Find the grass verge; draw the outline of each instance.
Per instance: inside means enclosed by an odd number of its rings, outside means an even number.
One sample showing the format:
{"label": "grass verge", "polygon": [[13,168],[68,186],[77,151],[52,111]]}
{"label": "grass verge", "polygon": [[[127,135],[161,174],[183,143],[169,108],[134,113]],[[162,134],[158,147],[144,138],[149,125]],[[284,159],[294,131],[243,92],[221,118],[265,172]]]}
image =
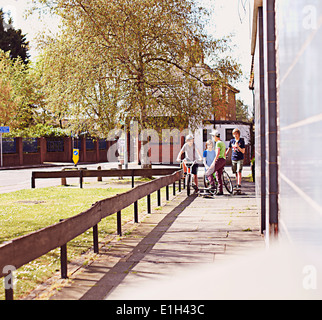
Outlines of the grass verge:
{"label": "grass verge", "polygon": [[[81,189],[77,187],[50,187],[48,188],[25,190],[4,194],[0,194],[0,244],[15,238],[25,235],[42,228],[56,223],[60,220],[73,216],[87,209],[94,203],[101,200],[129,190],[131,188],[88,188]],[[49,278],[55,273],[60,270],[60,249],[56,248],[47,254],[23,266],[16,271],[15,276],[16,282],[14,290],[14,295],[15,299],[21,299],[39,285]],[[68,243],[67,247],[68,253],[68,262],[73,261],[86,252],[92,247],[92,228]],[[98,225],[99,241],[102,243],[107,236],[116,233],[116,214],[103,219]],[[122,224],[127,223],[133,219],[133,204],[122,211]],[[139,214],[147,210],[146,197],[139,201]],[[3,278],[0,284],[0,300],[4,300],[4,293]],[[156,192],[151,197],[152,201],[156,202]],[[164,200],[165,188],[162,189],[162,197]]]}

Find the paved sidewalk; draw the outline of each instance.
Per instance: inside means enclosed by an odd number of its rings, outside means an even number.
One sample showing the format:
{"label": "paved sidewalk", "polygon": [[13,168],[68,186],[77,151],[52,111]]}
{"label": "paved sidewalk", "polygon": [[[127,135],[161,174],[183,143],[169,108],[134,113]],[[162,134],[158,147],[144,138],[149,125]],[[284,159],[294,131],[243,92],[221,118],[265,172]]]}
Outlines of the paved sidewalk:
{"label": "paved sidewalk", "polygon": [[[185,190],[174,198],[160,209],[145,217],[143,221],[128,235],[115,243],[111,248],[101,248],[97,259],[90,265],[72,276],[67,285],[54,294],[50,299],[82,299],[86,300],[115,299],[143,299],[158,298],[180,299],[186,297],[179,287],[171,292],[163,292],[153,289],[156,285],[160,287],[170,283],[186,272],[192,272],[196,274],[203,268],[221,264],[230,257],[242,256],[246,253],[258,248],[262,251],[265,247],[263,238],[259,231],[259,220],[254,193],[254,184],[250,182],[244,182],[244,195],[234,196],[227,194],[212,199],[208,199],[194,195],[187,198]],[[204,283],[205,289],[208,283]],[[203,295],[197,294],[197,298]]]}
{"label": "paved sidewalk", "polygon": [[[264,241],[259,231],[259,220],[252,185],[247,183],[247,195],[237,196],[226,195],[212,199],[206,199],[202,197],[192,197],[183,201],[182,206],[189,205],[180,213],[180,206],[175,208],[169,215],[173,217],[160,222],[155,231],[165,232],[156,243],[152,237],[146,237],[145,242],[153,247],[144,253],[133,255],[126,260],[133,263],[127,271],[127,275],[117,287],[111,289],[105,298],[113,300],[134,299],[212,299],[209,289],[214,265],[221,265],[230,259],[245,255],[258,249],[264,250],[265,246]],[[201,281],[197,286],[193,280],[199,276]],[[180,197],[184,197],[183,193]]]}

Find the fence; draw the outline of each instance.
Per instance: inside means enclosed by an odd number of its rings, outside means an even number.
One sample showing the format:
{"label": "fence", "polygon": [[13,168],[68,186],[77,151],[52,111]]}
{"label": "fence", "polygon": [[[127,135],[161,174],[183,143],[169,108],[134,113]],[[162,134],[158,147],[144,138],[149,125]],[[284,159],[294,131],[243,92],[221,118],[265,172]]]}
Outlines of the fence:
{"label": "fence", "polygon": [[9,167],[41,164],[45,162],[72,162],[72,148],[77,146],[80,150],[80,162],[104,162],[108,161],[107,157],[107,153],[109,149],[116,141],[108,141],[104,139],[96,139],[83,137],[74,141],[69,137],[64,137],[54,138],[50,137],[44,138],[20,138],[3,138],[3,162],[4,167]]}
{"label": "fence", "polygon": [[[77,215],[64,220],[58,223],[39,230],[27,235],[12,240],[4,244],[0,245],[0,277],[6,277],[6,279],[12,279],[11,273],[6,271],[8,266],[12,266],[16,269],[44,255],[55,248],[61,247],[61,278],[67,278],[67,243],[83,233],[88,229],[93,228],[93,245],[95,254],[99,252],[98,243],[98,223],[103,219],[113,214],[117,214],[117,233],[122,236],[121,215],[121,211],[134,203],[134,222],[138,223],[138,200],[147,196],[148,213],[151,213],[151,199],[150,197],[153,192],[158,192],[158,205],[161,205],[161,188],[166,187],[166,197],[169,201],[169,185],[173,184],[173,192],[175,196],[175,183],[179,180],[179,192],[182,175],[181,169],[171,174],[146,183],[121,194],[96,202],[91,208]],[[12,286],[5,287],[7,300],[13,300],[13,291]],[[155,170],[148,169],[156,176],[156,170],[160,175],[159,169]],[[141,173],[135,172],[137,174],[142,176],[142,169]]]}

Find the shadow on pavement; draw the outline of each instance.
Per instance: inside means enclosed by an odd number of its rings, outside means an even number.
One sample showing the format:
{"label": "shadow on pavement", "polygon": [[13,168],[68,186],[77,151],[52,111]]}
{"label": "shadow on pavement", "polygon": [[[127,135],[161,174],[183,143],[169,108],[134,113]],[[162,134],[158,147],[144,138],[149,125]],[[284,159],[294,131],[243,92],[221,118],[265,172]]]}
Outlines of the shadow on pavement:
{"label": "shadow on pavement", "polygon": [[[158,223],[158,228],[154,228],[148,235],[144,237],[136,247],[132,251],[128,258],[123,258],[117,263],[92,287],[79,299],[82,300],[103,300],[116,286],[122,282],[122,281],[137,264],[150,252],[154,245],[158,242],[165,232],[169,229],[180,213],[194,201],[197,197],[197,195],[191,195],[179,204]],[[160,233],[160,226],[162,231]],[[133,258],[135,254],[135,260]]]}

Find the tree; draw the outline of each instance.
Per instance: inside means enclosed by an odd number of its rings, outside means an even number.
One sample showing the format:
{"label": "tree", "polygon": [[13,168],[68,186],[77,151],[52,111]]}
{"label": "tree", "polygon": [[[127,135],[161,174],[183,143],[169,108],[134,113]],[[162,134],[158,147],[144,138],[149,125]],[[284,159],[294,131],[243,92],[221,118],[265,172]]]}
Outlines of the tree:
{"label": "tree", "polygon": [[62,134],[53,128],[47,123],[49,119],[51,124],[56,124],[52,120],[52,115],[48,113],[44,104],[43,90],[41,80],[41,70],[37,64],[33,65],[28,59],[28,44],[21,30],[15,30],[12,26],[13,21],[10,17],[6,22],[4,18],[4,13],[0,8],[0,105],[0,125],[5,125],[10,126],[10,136],[40,136],[44,133],[49,134]]}
{"label": "tree", "polygon": [[244,103],[242,100],[238,99],[236,101],[236,120],[240,121],[244,121],[246,122],[250,121],[250,116],[248,110],[248,106],[244,104]]}
{"label": "tree", "polygon": [[[78,126],[86,120],[89,131],[104,133],[125,117],[138,119],[141,129],[155,125],[155,121],[150,121],[151,117],[162,116],[172,116],[175,120],[175,125],[179,128],[188,125],[195,129],[204,118],[209,118],[213,113],[210,90],[204,86],[204,80],[208,75],[205,69],[199,68],[203,63],[204,56],[212,56],[214,75],[218,83],[227,81],[232,78],[237,79],[240,73],[238,64],[228,57],[220,58],[229,48],[226,39],[215,40],[206,35],[204,25],[207,13],[192,0],[74,0],[38,0],[38,2],[49,6],[52,11],[60,15],[63,23],[59,37],[44,40],[43,69],[47,100],[52,112],[62,116],[68,116],[73,126]],[[158,121],[157,126],[163,125]]]}
{"label": "tree", "polygon": [[22,34],[22,32],[20,29],[16,30],[12,27],[12,22],[13,24],[12,18],[9,18],[8,21],[5,21],[3,9],[0,9],[0,49],[6,52],[10,50],[10,58],[12,59],[20,57],[25,64],[27,64],[29,56],[28,51],[29,47],[29,43],[26,39],[26,36]]}
{"label": "tree", "polygon": [[37,75],[29,65],[26,66],[20,57],[13,60],[11,60],[9,52],[0,51],[0,121],[0,125],[10,126],[12,130],[18,130],[22,131],[31,127],[37,123],[40,116],[39,107],[41,105],[42,97],[41,92],[37,88],[38,78],[37,80]]}

